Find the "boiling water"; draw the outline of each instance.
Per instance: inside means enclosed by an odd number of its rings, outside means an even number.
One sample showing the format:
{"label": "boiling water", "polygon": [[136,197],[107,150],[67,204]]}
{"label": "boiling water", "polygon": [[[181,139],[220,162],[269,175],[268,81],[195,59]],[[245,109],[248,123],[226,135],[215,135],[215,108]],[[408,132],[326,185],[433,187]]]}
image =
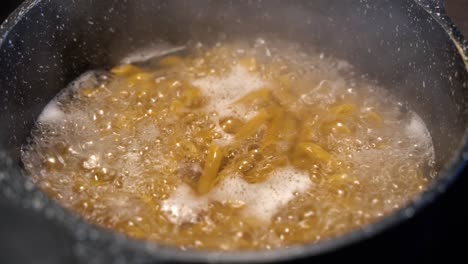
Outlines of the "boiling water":
{"label": "boiling water", "polygon": [[199,45],[187,48],[185,57],[166,55],[140,67],[120,65],[110,71],[88,72],[68,87],[46,106],[39,117],[29,145],[25,147],[22,156],[25,167],[39,186],[64,206],[76,212],[89,221],[136,238],[187,248],[226,250],[267,249],[317,241],[343,234],[374,221],[406,204],[425,188],[433,174],[434,152],[431,137],[424,123],[416,113],[403,108],[399,102],[376,84],[356,76],[350,64],[322,54],[303,51],[290,43],[258,40],[253,43],[222,43],[210,48]]}

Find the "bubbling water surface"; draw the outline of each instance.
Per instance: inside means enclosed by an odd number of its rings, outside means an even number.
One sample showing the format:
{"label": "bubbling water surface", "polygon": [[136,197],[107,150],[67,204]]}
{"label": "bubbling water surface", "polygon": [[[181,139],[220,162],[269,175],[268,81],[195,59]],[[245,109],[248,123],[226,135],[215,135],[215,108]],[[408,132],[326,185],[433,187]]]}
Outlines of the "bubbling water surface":
{"label": "bubbling water surface", "polygon": [[225,250],[269,249],[318,241],[346,233],[376,220],[406,204],[425,188],[433,175],[434,150],[431,137],[423,121],[415,112],[403,108],[401,103],[376,84],[357,75],[351,64],[316,52],[305,52],[292,44],[271,40],[258,40],[253,42],[219,43],[211,48],[200,45],[187,46],[184,57],[158,52],[163,55],[140,67],[124,63],[108,71],[94,71],[83,74],[45,107],[39,118],[29,144],[24,148],[22,159],[26,169],[40,187],[64,206],[76,212],[89,221],[135,238],[186,248]]}

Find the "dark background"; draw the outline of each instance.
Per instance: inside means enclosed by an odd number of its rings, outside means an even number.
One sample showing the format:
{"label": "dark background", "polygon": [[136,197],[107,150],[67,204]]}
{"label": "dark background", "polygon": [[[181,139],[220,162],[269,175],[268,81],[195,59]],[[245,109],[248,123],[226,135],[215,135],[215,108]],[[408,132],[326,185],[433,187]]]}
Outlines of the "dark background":
{"label": "dark background", "polygon": [[[468,244],[465,240],[468,236],[468,217],[466,213],[468,206],[468,172],[465,172],[449,191],[428,208],[409,221],[384,233],[376,238],[327,256],[318,260],[320,262],[354,262],[354,261],[379,263],[386,262],[406,263],[410,262],[421,263],[468,263]],[[72,263],[68,257],[71,249],[67,246],[67,238],[62,235],[59,229],[51,225],[47,229],[43,227],[48,225],[46,221],[39,219],[27,212],[21,211],[11,206],[5,201],[0,199],[0,264],[17,263]],[[447,11],[464,36],[468,36],[468,0],[445,0]],[[20,0],[0,0],[0,21],[3,21],[11,11],[23,1]],[[34,218],[34,223],[30,220]]]}

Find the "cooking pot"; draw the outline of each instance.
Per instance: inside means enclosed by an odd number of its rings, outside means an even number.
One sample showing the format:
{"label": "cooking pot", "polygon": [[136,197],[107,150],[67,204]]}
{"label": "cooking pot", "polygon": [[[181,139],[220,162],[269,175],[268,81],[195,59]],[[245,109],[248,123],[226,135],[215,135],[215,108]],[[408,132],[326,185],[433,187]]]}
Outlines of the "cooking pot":
{"label": "cooking pot", "polygon": [[[272,1],[150,0],[121,1],[117,0],[28,0],[0,27],[0,187],[0,192],[8,201],[9,206],[22,209],[33,224],[46,227],[53,226],[52,233],[60,233],[64,243],[65,256],[62,262],[105,263],[146,263],[170,261],[201,262],[255,262],[293,260],[316,257],[375,237],[382,232],[411,219],[438,198],[460,174],[468,160],[467,138],[468,100],[467,44],[445,14],[442,5],[437,1],[407,1],[403,0],[353,1],[331,0],[301,1]],[[429,188],[406,206],[374,223],[348,234],[318,243],[271,251],[226,253],[202,251],[190,251],[133,240],[85,222],[78,216],[62,208],[34,186],[22,170],[20,160],[21,146],[25,144],[36,119],[44,107],[60,90],[86,70],[108,68],[115,64],[128,53],[159,44],[183,45],[189,41],[212,43],[221,40],[254,39],[260,36],[272,36],[294,42],[304,47],[314,47],[322,52],[350,62],[357,70],[387,89],[422,117],[433,137],[438,175]]]}

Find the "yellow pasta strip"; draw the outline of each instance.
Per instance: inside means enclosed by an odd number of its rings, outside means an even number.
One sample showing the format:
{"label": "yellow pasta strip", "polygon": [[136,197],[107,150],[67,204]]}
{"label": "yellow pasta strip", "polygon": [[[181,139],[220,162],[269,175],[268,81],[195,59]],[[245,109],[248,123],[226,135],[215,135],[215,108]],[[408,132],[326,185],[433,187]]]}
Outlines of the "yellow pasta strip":
{"label": "yellow pasta strip", "polygon": [[309,158],[321,161],[326,163],[326,162],[330,161],[331,157],[331,154],[318,145],[313,143],[307,142],[302,142],[297,145],[298,150],[306,154]]}
{"label": "yellow pasta strip", "polygon": [[272,93],[276,101],[282,106],[290,110],[290,108],[294,106],[297,100],[289,90],[289,89],[282,87],[283,88],[275,89],[272,92]]}
{"label": "yellow pasta strip", "polygon": [[290,114],[289,113],[285,113],[284,121],[281,127],[280,136],[279,134],[280,139],[288,143],[288,144],[292,144],[296,141],[298,133],[298,123],[296,119]]}
{"label": "yellow pasta strip", "polygon": [[223,158],[221,149],[215,144],[211,144],[210,148],[209,148],[207,157],[205,161],[203,172],[199,180],[197,188],[198,193],[201,195],[205,194],[209,192],[218,173],[219,169],[221,165],[222,158]]}
{"label": "yellow pasta strip", "polygon": [[149,73],[145,72],[137,72],[128,77],[128,82],[136,83],[137,82],[147,81],[152,79],[153,77],[153,75]]}
{"label": "yellow pasta strip", "polygon": [[219,123],[222,130],[227,133],[231,134],[235,134],[242,128],[243,124],[242,120],[239,119],[234,117],[228,117],[230,118],[221,119]]}
{"label": "yellow pasta strip", "polygon": [[342,117],[342,118],[351,116],[352,115],[356,112],[356,106],[353,104],[343,104],[331,108],[330,111],[331,113],[335,114],[337,118]]}
{"label": "yellow pasta strip", "polygon": [[265,147],[268,145],[272,144],[277,140],[281,129],[284,124],[285,116],[285,112],[280,108],[275,108],[274,111],[273,118],[269,127],[263,140],[263,147]]}
{"label": "yellow pasta strip", "polygon": [[182,99],[184,103],[187,107],[194,108],[201,106],[203,102],[203,98],[201,93],[198,89],[194,87],[189,84],[184,83],[185,87],[185,88],[182,93]]}
{"label": "yellow pasta strip", "polygon": [[271,90],[266,88],[264,88],[262,89],[256,90],[251,92],[239,99],[234,102],[235,104],[239,104],[238,103],[249,105],[247,104],[252,104],[256,101],[261,100],[269,100],[271,95]]}
{"label": "yellow pasta strip", "polygon": [[111,72],[116,75],[119,76],[126,76],[134,74],[141,72],[141,69],[137,67],[130,64],[123,64],[112,69]]}
{"label": "yellow pasta strip", "polygon": [[308,141],[312,135],[313,131],[313,119],[307,117],[303,123],[298,136],[298,141],[301,142]]}
{"label": "yellow pasta strip", "polygon": [[270,119],[270,114],[265,110],[263,110],[253,118],[246,123],[237,133],[234,137],[238,140],[242,140],[247,138],[256,132],[260,126]]}

